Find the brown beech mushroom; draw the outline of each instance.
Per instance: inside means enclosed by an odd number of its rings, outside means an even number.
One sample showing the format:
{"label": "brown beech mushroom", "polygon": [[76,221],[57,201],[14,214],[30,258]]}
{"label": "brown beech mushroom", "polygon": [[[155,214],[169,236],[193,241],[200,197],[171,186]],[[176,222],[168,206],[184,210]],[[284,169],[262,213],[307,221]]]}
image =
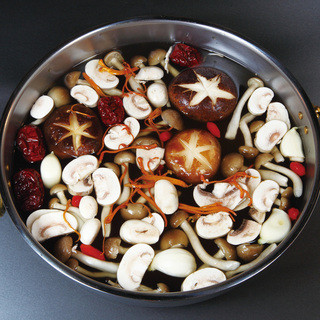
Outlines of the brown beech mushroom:
{"label": "brown beech mushroom", "polygon": [[224,156],[224,157],[221,162],[221,171],[223,176],[225,177],[229,177],[240,171],[243,171],[244,167],[244,158],[241,154],[235,153],[231,153]]}
{"label": "brown beech mushroom", "polygon": [[128,203],[127,206],[120,209],[120,213],[123,219],[125,220],[138,219],[140,220],[144,218],[148,215],[148,212],[145,206],[146,205],[144,205],[140,203]]}
{"label": "brown beech mushroom", "polygon": [[260,255],[264,248],[264,246],[259,244],[253,244],[245,243],[236,247],[236,251],[239,258],[246,262],[250,262],[255,259]]}
{"label": "brown beech mushroom", "polygon": [[174,228],[180,227],[185,233],[188,237],[191,245],[199,258],[202,262],[222,270],[233,270],[239,267],[240,263],[238,261],[228,260],[228,261],[217,259],[208,254],[204,249],[198,237],[191,226],[187,220],[189,216],[184,210],[179,210],[171,217],[170,222],[171,227]]}
{"label": "brown beech mushroom", "polygon": [[106,240],[104,246],[104,253],[107,259],[116,259],[119,254],[123,255],[124,254],[127,252],[128,248],[125,248],[121,246],[121,238],[117,237],[111,237],[107,239]]}
{"label": "brown beech mushroom", "polygon": [[254,121],[250,124],[249,129],[250,133],[256,133],[265,123],[265,122],[261,120],[256,120],[258,121]]}
{"label": "brown beech mushroom", "polygon": [[222,252],[224,256],[227,260],[236,260],[237,258],[236,248],[225,240],[224,238],[218,238],[214,240],[215,243]]}
{"label": "brown beech mushroom", "polygon": [[132,67],[136,67],[140,68],[145,67],[145,63],[149,60],[147,58],[141,55],[137,55],[137,56],[132,57],[130,61],[130,63]]}
{"label": "brown beech mushroom", "polygon": [[60,238],[55,242],[54,247],[54,256],[63,263],[64,263],[70,259],[72,252],[73,240],[71,236],[65,236],[61,238]]}
{"label": "brown beech mushroom", "polygon": [[76,85],[80,77],[81,73],[80,71],[72,71],[65,75],[64,79],[64,83],[68,89],[70,89]]}
{"label": "brown beech mushroom", "polygon": [[162,119],[163,121],[162,123],[166,124],[175,129],[179,131],[183,130],[184,126],[183,120],[180,113],[177,111],[173,109],[165,109],[161,114]]}
{"label": "brown beech mushroom", "polygon": [[152,66],[160,64],[163,67],[168,71],[170,72],[173,77],[176,77],[179,73],[173,66],[168,63],[166,63],[167,51],[166,51],[163,49],[157,49],[152,51],[151,51],[148,57],[148,63],[151,67]]}
{"label": "brown beech mushroom", "polygon": [[160,248],[161,250],[165,250],[173,247],[184,248],[182,247],[187,247],[189,243],[188,237],[186,235],[182,230],[178,229],[171,229],[164,232],[160,240]]}

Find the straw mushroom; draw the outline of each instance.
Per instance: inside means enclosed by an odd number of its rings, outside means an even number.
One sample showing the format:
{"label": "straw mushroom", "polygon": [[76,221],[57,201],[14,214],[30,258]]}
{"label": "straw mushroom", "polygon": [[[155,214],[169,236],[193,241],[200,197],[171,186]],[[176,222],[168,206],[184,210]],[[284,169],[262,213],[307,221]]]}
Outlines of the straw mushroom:
{"label": "straw mushroom", "polygon": [[62,86],[55,86],[51,88],[48,93],[48,96],[52,98],[54,102],[54,106],[57,108],[68,104],[71,103],[71,98],[68,89]]}
{"label": "straw mushroom", "polygon": [[274,96],[274,92],[269,88],[265,87],[258,87],[252,94],[249,99],[247,104],[249,112],[254,115],[261,115],[266,112],[268,106],[272,100]]}
{"label": "straw mushroom", "polygon": [[127,114],[139,120],[146,119],[152,111],[152,109],[150,105],[146,99],[142,96],[135,93],[128,93],[123,99],[123,106]]}
{"label": "straw mushroom", "polygon": [[160,248],[161,250],[165,250],[174,247],[180,248],[184,248],[188,246],[189,242],[188,238],[184,232],[182,230],[178,229],[169,229],[164,232],[160,240]]}
{"label": "straw mushroom", "polygon": [[228,233],[227,238],[227,242],[233,245],[238,245],[249,242],[254,241],[259,235],[261,229],[261,225],[260,224],[256,222],[251,220],[243,219],[243,221],[239,228],[236,230],[232,230]]}
{"label": "straw mushroom", "polygon": [[54,107],[54,101],[50,96],[46,95],[42,95],[37,99],[31,108],[30,113],[31,116],[36,119],[43,119],[49,115]]}
{"label": "straw mushroom", "polygon": [[97,103],[99,99],[99,96],[96,91],[92,88],[86,85],[75,85],[70,91],[70,95],[80,103],[90,108],[93,108],[97,106]]}
{"label": "straw mushroom", "polygon": [[170,181],[162,179],[157,181],[156,182],[154,186],[154,196],[155,202],[162,212],[168,215],[172,214],[178,209],[179,203],[178,195],[177,190],[173,184]]}
{"label": "straw mushroom", "polygon": [[280,189],[279,184],[272,180],[264,180],[259,184],[253,192],[252,197],[252,204],[255,209],[261,212],[267,212],[271,210],[273,204],[279,193]]}

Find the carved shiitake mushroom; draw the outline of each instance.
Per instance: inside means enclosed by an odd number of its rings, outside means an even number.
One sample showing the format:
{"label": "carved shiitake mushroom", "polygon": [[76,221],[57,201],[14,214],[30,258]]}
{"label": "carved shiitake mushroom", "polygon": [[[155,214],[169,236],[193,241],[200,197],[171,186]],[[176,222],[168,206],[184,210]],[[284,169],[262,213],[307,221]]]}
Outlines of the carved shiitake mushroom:
{"label": "carved shiitake mushroom", "polygon": [[194,120],[206,122],[222,120],[231,114],[236,105],[237,99],[237,89],[232,79],[227,75],[219,70],[208,67],[198,67],[184,70],[173,80],[169,87],[169,98],[174,106],[187,116]]}
{"label": "carved shiitake mushroom", "polygon": [[101,146],[103,131],[98,118],[94,112],[88,108],[80,104],[71,106],[64,106],[57,109],[51,114],[44,124],[44,134],[49,150],[54,152],[59,158],[67,158],[76,157],[97,152]]}

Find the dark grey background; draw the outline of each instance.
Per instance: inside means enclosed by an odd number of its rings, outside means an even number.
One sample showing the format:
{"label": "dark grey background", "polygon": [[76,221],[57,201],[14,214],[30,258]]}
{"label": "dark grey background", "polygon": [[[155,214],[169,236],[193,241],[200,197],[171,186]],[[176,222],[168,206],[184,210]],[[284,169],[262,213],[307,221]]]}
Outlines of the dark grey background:
{"label": "dark grey background", "polygon": [[[110,1],[79,0],[75,1],[11,1],[3,0],[0,9],[0,107],[1,112],[14,89],[22,78],[38,60],[65,41],[97,25],[140,16],[160,16],[193,18],[205,22],[218,24],[231,29],[253,40],[279,59],[294,75],[304,88],[309,97],[314,104],[320,104],[320,22],[320,0],[308,1],[212,1],[198,0],[126,1],[122,0]],[[319,223],[318,206],[308,224],[294,244],[275,262],[269,268],[237,288],[220,297],[191,306],[172,308],[143,308],[112,303],[106,297],[73,282],[45,263],[24,241],[6,213],[0,220],[0,319],[140,319],[206,319],[320,319],[320,291],[319,280],[320,272]]]}

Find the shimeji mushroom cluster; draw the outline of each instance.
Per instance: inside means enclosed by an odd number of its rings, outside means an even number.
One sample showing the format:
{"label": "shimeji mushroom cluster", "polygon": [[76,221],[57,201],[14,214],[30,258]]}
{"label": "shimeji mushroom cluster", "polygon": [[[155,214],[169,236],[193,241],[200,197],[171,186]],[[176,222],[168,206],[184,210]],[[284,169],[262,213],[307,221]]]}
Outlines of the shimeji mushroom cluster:
{"label": "shimeji mushroom cluster", "polygon": [[[208,192],[209,181],[193,186],[193,200],[200,208],[218,204],[235,212],[247,209],[249,214],[238,229],[234,230],[234,218],[227,212],[223,211],[197,216],[194,224],[186,210],[181,210],[179,200],[180,190],[168,179],[159,179],[144,193],[154,199],[154,203],[149,203],[146,197],[141,197],[132,202],[128,201],[131,195],[131,167],[136,167],[133,171],[153,172],[165,164],[163,159],[165,150],[159,141],[141,128],[142,121],[148,118],[155,108],[166,108],[161,114],[162,120],[153,126],[157,127],[166,126],[179,131],[185,127],[179,112],[169,108],[167,84],[162,80],[167,70],[174,76],[180,73],[168,63],[169,52],[159,49],[152,52],[148,59],[138,55],[131,60],[132,67],[138,68],[138,73],[127,78],[132,91],[123,97],[123,106],[128,116],[123,123],[112,126],[104,137],[103,144],[109,150],[117,152],[112,161],[101,163],[95,155],[83,155],[70,161],[62,168],[59,160],[54,153],[48,154],[42,161],[40,170],[45,187],[50,190],[51,199],[47,208],[34,211],[27,219],[27,228],[39,242],[58,236],[54,251],[56,257],[78,272],[90,277],[105,279],[111,285],[126,289],[150,292],[167,292],[171,284],[159,284],[157,289],[142,285],[145,273],[156,270],[167,275],[182,279],[181,291],[186,291],[214,285],[247,270],[258,263],[276,248],[277,244],[284,239],[291,229],[291,223],[286,211],[292,196],[299,198],[303,191],[302,180],[297,174],[281,164],[287,157],[292,161],[304,162],[304,156],[298,128],[292,127],[286,107],[279,102],[272,102],[275,93],[256,77],[249,79],[248,88],[240,99],[232,116],[224,138],[234,140],[239,128],[243,136],[244,145],[239,147],[239,151],[225,156],[221,164],[221,171],[227,180],[215,183]],[[72,98],[90,108],[96,108],[100,94],[88,79],[92,80],[105,94],[121,96],[123,92],[117,88],[120,78],[107,69],[124,70],[124,59],[119,51],[113,51],[104,56],[104,67],[99,59],[91,59],[85,66],[86,79],[80,79],[81,71],[72,71],[64,77],[66,87],[55,87],[35,101],[30,113],[36,126],[45,121],[54,109],[72,102]],[[69,235],[77,231],[81,244],[92,245],[100,234],[105,238],[103,251],[107,261],[82,253]],[[120,211],[121,221],[117,236],[113,232],[113,222],[105,223],[113,208],[124,204]],[[201,240],[212,240],[216,248],[216,253],[207,252]],[[155,145],[152,149],[137,148],[134,152],[121,150],[123,146]],[[82,196],[78,206],[70,205],[71,196]],[[227,179],[240,172],[245,172],[235,182]],[[165,226],[165,221],[160,212],[170,218],[169,226]],[[147,84],[146,96],[140,95],[144,84]],[[253,169],[245,165],[245,160],[255,165]],[[148,214],[147,206],[153,210],[152,215]]]}

